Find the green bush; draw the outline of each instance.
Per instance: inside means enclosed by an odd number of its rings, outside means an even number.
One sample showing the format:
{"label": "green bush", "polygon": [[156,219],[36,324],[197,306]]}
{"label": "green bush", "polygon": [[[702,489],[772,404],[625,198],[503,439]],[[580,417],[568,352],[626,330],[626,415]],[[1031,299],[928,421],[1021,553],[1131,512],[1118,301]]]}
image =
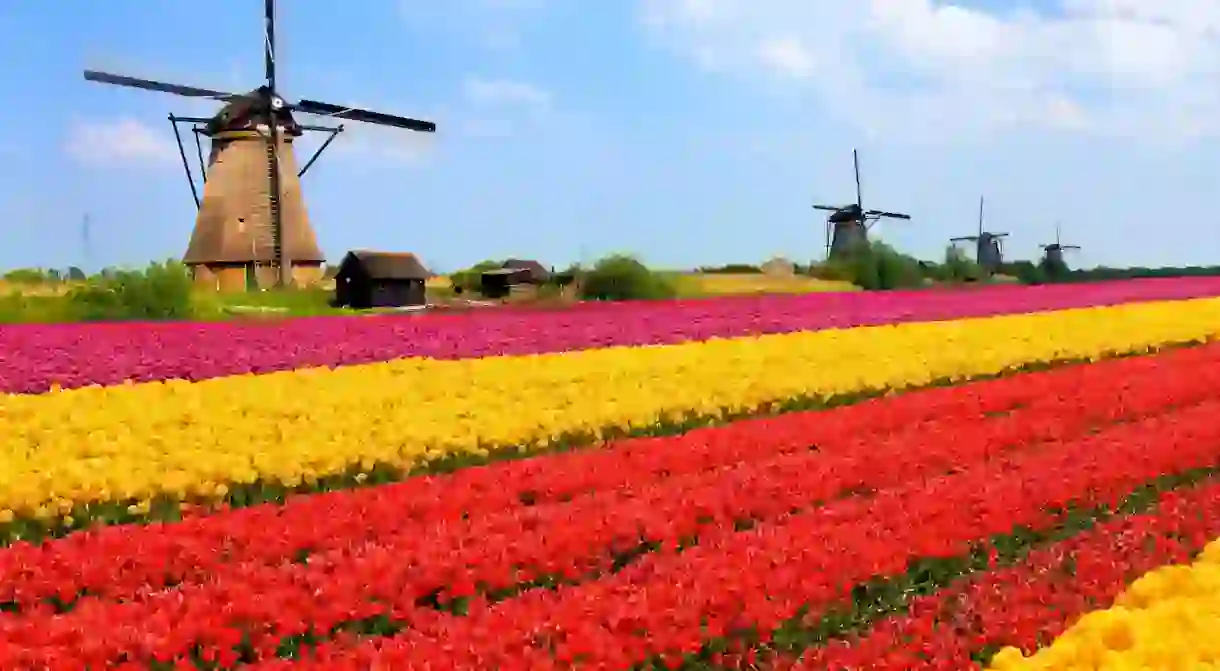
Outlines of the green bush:
{"label": "green bush", "polygon": [[952,282],[971,282],[981,280],[985,275],[984,270],[959,247],[952,244],[946,247],[943,266],[944,280]]}
{"label": "green bush", "polygon": [[469,268],[452,273],[449,277],[453,287],[460,292],[478,292],[481,287],[481,276],[484,271],[500,268],[504,262],[492,260],[484,260]]}
{"label": "green bush", "polygon": [[1038,285],[1047,283],[1048,278],[1041,264],[1036,264],[1027,260],[1022,260],[1004,264],[1001,269],[1002,274],[1013,276],[1017,278],[1020,283],[1028,285]]}
{"label": "green bush", "polygon": [[567,268],[552,274],[550,282],[556,286],[562,288],[569,286],[575,282],[584,275],[584,271],[579,264],[572,264]]}
{"label": "green bush", "polygon": [[811,270],[811,275],[823,280],[848,281],[865,290],[887,290],[917,288],[924,285],[925,271],[918,260],[898,252],[883,242],[875,241],[855,249],[845,258],[819,264]]}
{"label": "green bush", "polygon": [[605,257],[596,262],[581,278],[581,297],[587,300],[642,300],[671,298],[676,296],[676,289],[672,282],[662,275],[652,271],[632,256],[619,254]]}
{"label": "green bush", "polygon": [[[29,284],[33,285],[51,282],[58,281],[58,273],[38,268],[21,268],[8,271],[3,275],[3,279],[8,282],[15,284]],[[55,273],[54,278],[51,273]]]}
{"label": "green bush", "polygon": [[902,254],[883,242],[875,242],[870,245],[872,254],[875,258],[879,288],[883,290],[889,290],[917,288],[923,286],[924,277],[920,264],[915,258]]}
{"label": "green bush", "polygon": [[698,272],[706,274],[760,274],[764,271],[758,266],[748,264],[732,263],[721,266],[713,266],[699,267]]}
{"label": "green bush", "polygon": [[67,296],[68,311],[74,319],[85,321],[187,319],[194,316],[192,297],[192,282],[186,267],[174,260],[163,263],[152,263],[144,271],[116,270],[106,276],[90,279],[85,285],[73,289]]}
{"label": "green bush", "polygon": [[0,324],[41,323],[55,323],[71,320],[66,311],[66,300],[61,296],[29,296],[18,293],[11,294],[0,294]]}
{"label": "green bush", "polygon": [[841,282],[849,282],[854,283],[855,275],[850,265],[840,261],[835,262],[819,262],[810,264],[804,274],[819,280]]}

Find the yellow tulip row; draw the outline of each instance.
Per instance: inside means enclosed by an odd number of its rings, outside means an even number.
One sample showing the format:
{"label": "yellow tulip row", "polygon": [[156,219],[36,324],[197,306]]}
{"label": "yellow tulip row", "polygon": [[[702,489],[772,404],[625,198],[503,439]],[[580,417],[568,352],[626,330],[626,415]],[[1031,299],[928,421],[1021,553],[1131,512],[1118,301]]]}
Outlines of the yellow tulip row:
{"label": "yellow tulip row", "polygon": [[1220,590],[1220,539],[1209,544],[1195,564],[1158,568],[1135,581],[1111,608],[1092,612],[1083,617],[1049,646],[1025,658],[1018,649],[1005,648],[991,662],[991,671],[1068,671],[1104,669],[1123,670],[1211,669],[1220,662]]}
{"label": "yellow tulip row", "polygon": [[598,437],[608,430],[639,430],[696,416],[709,420],[739,415],[794,398],[818,400],[994,374],[1041,362],[1088,359],[1144,351],[1169,343],[1201,342],[1220,336],[1220,299],[1201,299],[966,320],[809,332],[661,346],[452,361],[412,359],[334,369],[313,369],[194,382],[176,381],[61,391],[35,396],[0,396],[0,522],[10,518],[52,520],[79,505],[123,501],[139,508],[152,499],[213,500],[257,482],[299,486],[377,466],[400,473],[441,457],[483,457],[494,451],[541,449],[570,436]]}

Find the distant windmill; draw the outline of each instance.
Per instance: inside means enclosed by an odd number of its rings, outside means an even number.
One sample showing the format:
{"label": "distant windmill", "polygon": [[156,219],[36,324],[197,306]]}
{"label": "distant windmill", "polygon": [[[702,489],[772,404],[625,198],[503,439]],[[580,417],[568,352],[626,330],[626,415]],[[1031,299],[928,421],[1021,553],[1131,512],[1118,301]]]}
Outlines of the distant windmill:
{"label": "distant windmill", "polygon": [[858,151],[853,150],[856,191],[856,202],[848,205],[813,205],[814,209],[832,212],[828,217],[825,232],[826,260],[846,257],[854,249],[867,244],[869,230],[876,221],[883,218],[910,220],[911,216],[907,214],[873,210],[867,210],[863,208]]}
{"label": "distant windmill", "polygon": [[1063,251],[1078,250],[1082,248],[1077,245],[1068,245],[1062,244],[1060,234],[1061,234],[1059,222],[1056,222],[1055,231],[1056,234],[1054,243],[1047,244],[1039,246],[1044,250],[1044,265],[1061,268],[1066,268],[1065,264]]}
{"label": "distant windmill", "polygon": [[979,202],[978,227],[976,235],[955,237],[950,239],[950,243],[967,242],[974,242],[976,246],[976,261],[981,268],[990,275],[998,272],[1003,262],[1003,256],[1002,239],[1008,236],[1008,232],[996,233],[984,230],[984,210],[985,204],[984,197],[981,196]]}

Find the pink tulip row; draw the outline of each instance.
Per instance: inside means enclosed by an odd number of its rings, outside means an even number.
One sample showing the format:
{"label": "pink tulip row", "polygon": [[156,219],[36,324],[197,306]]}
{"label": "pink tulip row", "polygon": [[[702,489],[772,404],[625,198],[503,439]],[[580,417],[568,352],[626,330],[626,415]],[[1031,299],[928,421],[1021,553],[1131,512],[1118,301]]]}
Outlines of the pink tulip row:
{"label": "pink tulip row", "polygon": [[55,385],[65,387],[177,378],[197,379],[316,366],[340,366],[419,355],[444,359],[575,350],[608,346],[676,343],[703,339],[913,321],[937,320],[1220,295],[1220,278],[1180,278],[1035,287],[993,286],[957,291],[945,290],[869,293],[841,293],[582,305],[564,312],[497,309],[445,315],[435,314],[359,318],[323,317],[268,323],[157,323],[29,325],[0,327],[0,392],[40,393]]}

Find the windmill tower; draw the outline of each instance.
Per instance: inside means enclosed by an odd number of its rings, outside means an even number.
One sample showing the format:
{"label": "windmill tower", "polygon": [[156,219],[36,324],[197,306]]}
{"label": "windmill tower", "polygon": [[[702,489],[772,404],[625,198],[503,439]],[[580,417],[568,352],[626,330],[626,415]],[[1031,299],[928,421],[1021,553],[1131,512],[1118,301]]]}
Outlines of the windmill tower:
{"label": "windmill tower", "polygon": [[827,219],[825,235],[826,260],[845,258],[854,250],[868,243],[868,231],[876,221],[882,218],[909,220],[911,215],[877,210],[867,210],[863,209],[858,151],[853,149],[853,159],[856,189],[856,202],[848,205],[813,205],[814,209],[832,212]]}
{"label": "windmill tower", "polygon": [[1062,269],[1067,268],[1064,256],[1064,251],[1079,250],[1082,248],[1077,245],[1066,245],[1061,243],[1061,236],[1060,224],[1056,221],[1055,232],[1055,242],[1049,244],[1039,245],[1044,251],[1043,266],[1050,268],[1058,268]]}
{"label": "windmill tower", "polygon": [[955,237],[950,239],[951,244],[962,242],[974,242],[976,246],[976,261],[981,268],[990,275],[998,272],[1003,262],[1003,253],[1002,240],[1010,234],[1006,232],[996,233],[984,230],[984,197],[981,196],[979,201],[978,226],[976,235]]}
{"label": "windmill tower", "polygon": [[[198,285],[225,290],[309,282],[321,278],[324,259],[305,209],[300,178],[343,128],[301,125],[294,116],[294,112],[434,133],[434,123],[310,100],[288,103],[278,93],[276,74],[275,33],[275,0],[264,0],[266,83],[249,93],[238,94],[86,70],[85,80],[224,102],[223,106],[213,118],[170,117],[198,211],[195,225],[183,259]],[[202,166],[203,196],[199,198],[178,129],[178,122],[193,123],[201,165],[203,154],[198,138],[204,136],[210,143],[206,168]],[[292,142],[307,131],[330,132],[331,136],[299,172]]]}

